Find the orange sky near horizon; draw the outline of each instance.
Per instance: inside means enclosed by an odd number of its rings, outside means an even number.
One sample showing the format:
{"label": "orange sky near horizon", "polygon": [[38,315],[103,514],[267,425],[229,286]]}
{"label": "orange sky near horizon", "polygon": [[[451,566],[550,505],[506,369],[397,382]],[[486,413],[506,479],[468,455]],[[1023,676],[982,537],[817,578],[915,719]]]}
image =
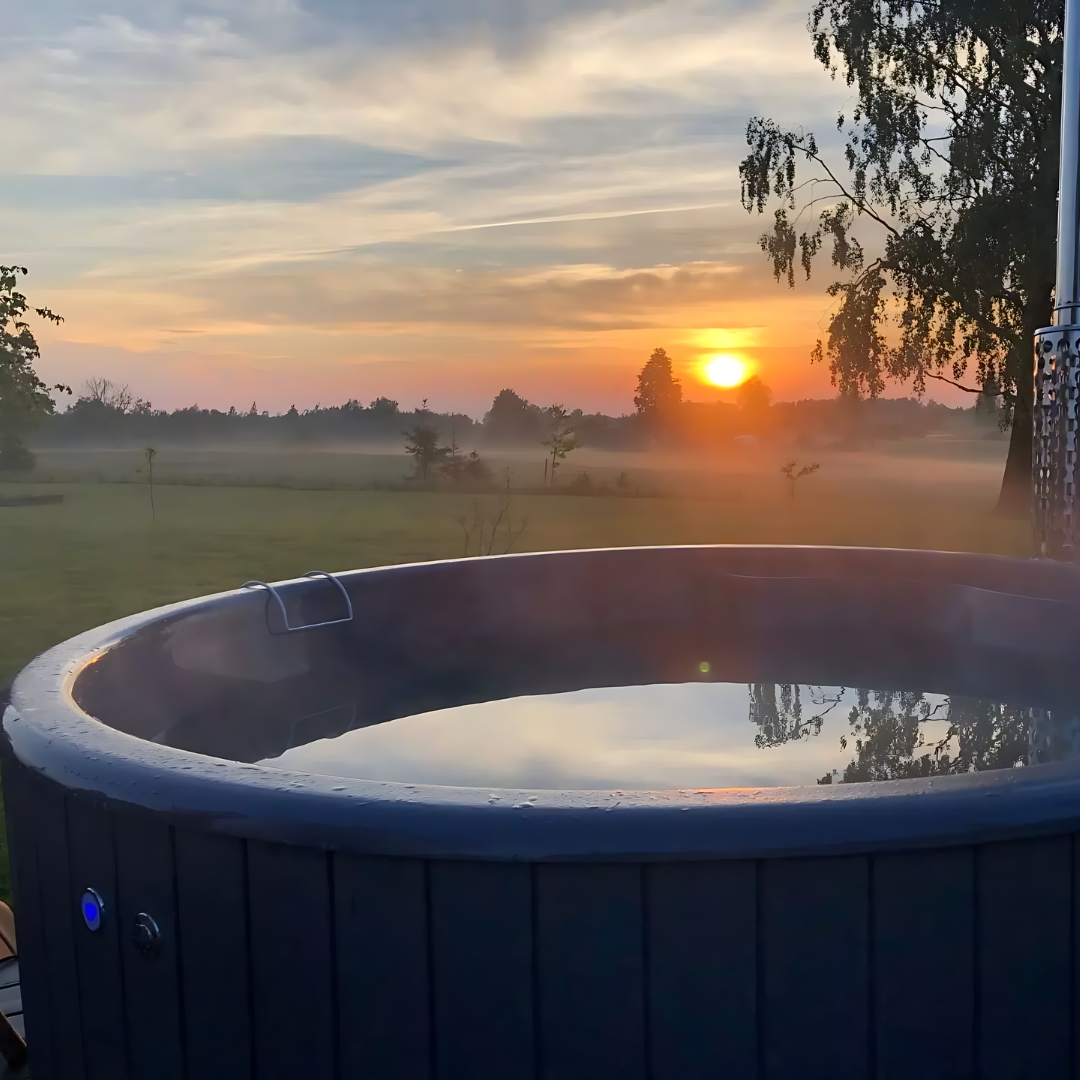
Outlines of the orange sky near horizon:
{"label": "orange sky near horizon", "polygon": [[[734,400],[735,390],[714,385],[703,372],[706,363],[719,354],[730,354],[745,362],[746,376],[759,375],[778,400],[833,396],[827,369],[808,363],[822,298],[808,295],[799,299],[778,287],[774,299],[737,307],[738,327],[701,326],[722,304],[667,312],[652,325],[593,329],[524,325],[372,323],[320,325],[223,318],[171,295],[103,294],[87,290],[42,290],[45,302],[66,316],[61,328],[40,327],[43,378],[79,386],[89,372],[126,383],[158,407],[175,408],[198,402],[205,407],[249,407],[251,400],[275,413],[295,403],[301,408],[391,396],[410,409],[426,397],[433,408],[482,415],[497,392],[507,386],[539,404],[560,401],[569,406],[617,414],[632,411],[637,374],[655,347],[666,348],[688,401]],[[779,308],[785,312],[783,335],[769,325]],[[803,315],[802,334],[792,335],[792,314]],[[158,329],[164,321],[187,325]],[[318,356],[318,365],[305,361],[305,354]]]}

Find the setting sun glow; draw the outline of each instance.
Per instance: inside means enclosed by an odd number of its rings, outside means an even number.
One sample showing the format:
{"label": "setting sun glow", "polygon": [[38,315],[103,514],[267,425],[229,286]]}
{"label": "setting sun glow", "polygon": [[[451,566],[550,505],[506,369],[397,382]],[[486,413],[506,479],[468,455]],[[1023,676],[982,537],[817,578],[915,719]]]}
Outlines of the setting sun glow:
{"label": "setting sun glow", "polygon": [[730,354],[720,354],[708,359],[703,366],[703,373],[706,380],[713,385],[724,388],[728,388],[737,386],[744,382],[748,374],[746,363],[738,357]]}

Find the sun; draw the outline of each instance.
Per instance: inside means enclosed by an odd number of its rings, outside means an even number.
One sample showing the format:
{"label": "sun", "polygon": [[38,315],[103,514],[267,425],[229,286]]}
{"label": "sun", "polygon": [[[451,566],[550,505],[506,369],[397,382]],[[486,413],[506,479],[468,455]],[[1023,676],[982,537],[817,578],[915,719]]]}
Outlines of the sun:
{"label": "sun", "polygon": [[724,388],[736,387],[746,380],[748,373],[747,364],[737,356],[730,354],[719,354],[708,359],[704,364],[703,373],[706,380],[713,385]]}

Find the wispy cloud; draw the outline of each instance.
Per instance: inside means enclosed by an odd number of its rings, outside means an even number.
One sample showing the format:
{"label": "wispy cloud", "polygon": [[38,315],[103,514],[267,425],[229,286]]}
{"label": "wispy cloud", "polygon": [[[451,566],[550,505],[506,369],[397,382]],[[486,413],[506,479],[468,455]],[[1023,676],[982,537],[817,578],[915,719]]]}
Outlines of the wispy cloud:
{"label": "wispy cloud", "polygon": [[558,146],[560,132],[536,130],[560,119],[632,118],[634,136],[664,137],[654,126],[679,124],[696,115],[714,123],[717,115],[783,100],[798,86],[802,111],[834,96],[809,53],[800,9],[786,3],[745,13],[726,5],[674,1],[637,10],[567,11],[537,32],[532,49],[504,55],[481,33],[472,40],[400,40],[391,45],[366,37],[363,24],[345,25],[335,41],[295,39],[271,32],[283,14],[274,12],[242,35],[224,18],[181,18],[171,26],[153,28],[132,18],[106,15],[41,36],[6,39],[2,81],[29,105],[7,130],[22,171],[102,173],[180,166],[223,142],[271,137],[320,136],[421,154],[468,142],[525,146],[539,139]]}
{"label": "wispy cloud", "polygon": [[0,165],[0,235],[9,254],[35,266],[48,288],[83,316],[64,325],[69,339],[128,348],[157,348],[162,326],[190,325],[212,338],[264,338],[304,325],[337,335],[416,329],[430,358],[433,326],[506,341],[515,327],[530,333],[577,335],[581,358],[600,334],[660,330],[686,338],[695,327],[760,323],[763,296],[776,297],[754,243],[761,226],[739,207],[736,168],[747,118],[762,111],[822,129],[846,95],[812,59],[801,0],[779,0],[763,8],[728,0],[551,0],[540,6],[520,0],[401,0],[397,3],[278,0],[135,4],[126,0],[95,14],[70,0],[19,10],[0,44],[0,94],[24,105],[5,125],[5,156]]}

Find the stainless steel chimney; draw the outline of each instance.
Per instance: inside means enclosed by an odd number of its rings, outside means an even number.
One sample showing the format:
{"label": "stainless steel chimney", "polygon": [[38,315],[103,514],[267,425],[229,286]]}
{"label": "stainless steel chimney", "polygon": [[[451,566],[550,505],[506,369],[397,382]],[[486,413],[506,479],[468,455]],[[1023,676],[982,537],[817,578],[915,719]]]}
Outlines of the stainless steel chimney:
{"label": "stainless steel chimney", "polygon": [[1033,521],[1040,555],[1064,560],[1080,559],[1077,506],[1077,431],[1080,365],[1080,157],[1080,0],[1066,0],[1062,93],[1057,254],[1054,324],[1037,332],[1035,340],[1035,385],[1033,465]]}

